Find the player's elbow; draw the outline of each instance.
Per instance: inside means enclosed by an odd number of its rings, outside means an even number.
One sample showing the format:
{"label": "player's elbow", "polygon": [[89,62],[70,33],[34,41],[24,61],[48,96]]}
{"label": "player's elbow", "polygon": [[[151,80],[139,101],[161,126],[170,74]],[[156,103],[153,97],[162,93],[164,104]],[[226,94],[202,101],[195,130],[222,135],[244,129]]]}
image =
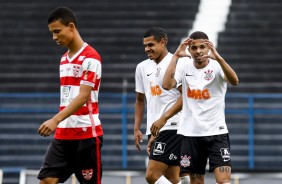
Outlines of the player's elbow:
{"label": "player's elbow", "polygon": [[163,83],[162,86],[165,90],[169,90],[173,88],[173,86],[169,84],[165,83]]}
{"label": "player's elbow", "polygon": [[239,82],[239,81],[238,77],[237,79],[231,82],[231,85],[236,86],[238,86]]}

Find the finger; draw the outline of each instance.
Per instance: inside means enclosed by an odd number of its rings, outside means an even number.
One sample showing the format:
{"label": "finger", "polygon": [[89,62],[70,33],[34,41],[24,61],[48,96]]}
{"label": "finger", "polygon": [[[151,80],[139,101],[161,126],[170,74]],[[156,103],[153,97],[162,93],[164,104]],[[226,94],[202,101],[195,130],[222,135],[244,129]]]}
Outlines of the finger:
{"label": "finger", "polygon": [[38,132],[40,134],[43,128],[43,125],[41,125],[38,129],[37,133]]}
{"label": "finger", "polygon": [[155,134],[155,127],[153,126],[151,126],[150,130],[152,135],[154,136]]}
{"label": "finger", "polygon": [[156,137],[158,133],[158,128],[156,128],[155,127],[153,136]]}
{"label": "finger", "polygon": [[137,149],[140,151],[141,149],[139,142],[140,141],[136,141],[135,144]]}
{"label": "finger", "polygon": [[143,142],[142,135],[139,135],[138,137],[138,141],[141,142]]}
{"label": "finger", "polygon": [[148,146],[147,149],[147,154],[150,155],[151,147]]}
{"label": "finger", "polygon": [[156,137],[160,136],[159,135],[159,129],[156,133]]}
{"label": "finger", "polygon": [[44,136],[45,132],[46,131],[44,126],[42,124],[38,130],[38,133],[42,136]]}
{"label": "finger", "polygon": [[155,137],[158,137],[160,129],[157,129],[155,133]]}
{"label": "finger", "polygon": [[50,135],[51,135],[51,131],[49,130],[47,130],[44,134],[43,136],[46,137]]}
{"label": "finger", "polygon": [[47,137],[47,136],[51,135],[52,131],[47,127],[43,127],[40,132],[39,132],[41,136]]}
{"label": "finger", "polygon": [[203,55],[202,58],[210,58],[210,55]]}

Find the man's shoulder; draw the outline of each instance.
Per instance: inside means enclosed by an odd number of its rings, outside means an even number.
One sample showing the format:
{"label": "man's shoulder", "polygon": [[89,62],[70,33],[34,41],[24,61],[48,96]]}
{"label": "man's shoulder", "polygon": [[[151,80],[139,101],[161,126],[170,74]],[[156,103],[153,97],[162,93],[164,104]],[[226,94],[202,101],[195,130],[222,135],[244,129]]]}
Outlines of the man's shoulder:
{"label": "man's shoulder", "polygon": [[97,50],[92,47],[93,46],[87,45],[84,49],[81,54],[83,54],[88,58],[94,58],[101,61],[101,57]]}
{"label": "man's shoulder", "polygon": [[144,60],[137,64],[137,67],[145,67],[146,66],[147,67],[153,63],[154,61],[149,59],[145,59],[147,60]]}

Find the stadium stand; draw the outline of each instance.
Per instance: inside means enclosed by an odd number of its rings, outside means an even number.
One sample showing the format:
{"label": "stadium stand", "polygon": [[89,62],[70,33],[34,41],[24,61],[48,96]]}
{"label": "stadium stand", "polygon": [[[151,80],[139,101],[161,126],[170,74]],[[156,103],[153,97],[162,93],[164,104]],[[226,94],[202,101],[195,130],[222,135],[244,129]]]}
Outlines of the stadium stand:
{"label": "stadium stand", "polygon": [[101,0],[93,1],[87,0],[82,3],[74,2],[70,2],[66,0],[59,1],[53,0],[47,2],[42,0],[37,1],[33,0],[22,1],[17,0],[12,2],[9,1],[1,2],[1,17],[5,17],[1,22],[1,34],[3,38],[0,47],[1,60],[6,61],[1,63],[0,76],[1,87],[0,92],[57,92],[58,88],[58,64],[59,58],[65,50],[57,46],[53,41],[47,27],[47,19],[50,12],[57,6],[68,6],[76,11],[79,22],[80,31],[85,41],[93,45],[101,54],[103,61],[103,84],[100,89],[103,91],[122,92],[121,84],[124,78],[128,79],[129,85],[129,90],[133,90],[134,83],[133,79],[136,64],[146,58],[143,47],[143,34],[146,29],[153,26],[161,26],[168,30],[170,47],[173,51],[179,43],[180,39],[185,36],[193,21],[199,1],[185,1],[181,0],[169,1],[163,1],[159,0],[151,2],[150,0],[132,2],[128,0],[115,1],[107,0]]}
{"label": "stadium stand", "polygon": [[234,88],[230,88],[228,92],[259,93],[282,93],[282,79],[281,75],[282,65],[280,61],[282,47],[280,43],[282,39],[282,35],[281,31],[282,27],[281,21],[282,14],[281,10],[282,6],[281,2],[277,0],[271,0],[267,1],[261,0],[251,0],[247,1],[239,0],[233,0],[230,9],[230,11],[226,25],[225,31],[219,34],[218,47],[219,52],[229,61],[237,72],[240,79],[240,86]]}
{"label": "stadium stand", "polygon": [[[240,80],[240,85],[237,87],[231,87],[228,89],[229,93],[247,93],[251,94],[260,93],[282,93],[282,80],[281,75],[282,65],[280,61],[282,48],[280,43],[282,39],[282,25],[280,20],[282,15],[281,11],[282,3],[276,0],[265,1],[261,0],[252,0],[248,1],[238,0],[233,0],[227,22],[225,27],[225,31],[219,34],[218,46],[218,50],[229,62],[236,71]],[[279,170],[282,161],[276,159],[277,155],[281,155],[282,144],[278,141],[282,138],[280,134],[282,128],[279,114],[267,115],[255,115],[254,134],[254,152],[256,156],[254,164],[256,169],[265,169],[264,164],[271,165],[272,170]],[[238,156],[249,150],[248,146],[246,147],[248,140],[241,140],[246,133],[241,132],[247,130],[242,127],[247,126],[244,119],[244,115],[233,115],[228,123],[231,133],[231,137],[233,148],[238,148],[233,152]],[[260,99],[253,100],[258,108],[275,108],[279,106],[280,98],[266,100]],[[238,135],[240,137],[237,141]]]}

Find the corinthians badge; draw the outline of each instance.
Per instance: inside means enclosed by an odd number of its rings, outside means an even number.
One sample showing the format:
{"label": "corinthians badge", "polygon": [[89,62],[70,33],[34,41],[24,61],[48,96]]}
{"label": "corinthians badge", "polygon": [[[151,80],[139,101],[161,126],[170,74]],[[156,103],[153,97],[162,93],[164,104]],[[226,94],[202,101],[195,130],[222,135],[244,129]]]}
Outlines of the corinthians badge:
{"label": "corinthians badge", "polygon": [[205,75],[204,79],[209,81],[210,80],[213,78],[213,73],[212,75],[213,71],[214,70],[208,70],[204,72],[205,74]]}

